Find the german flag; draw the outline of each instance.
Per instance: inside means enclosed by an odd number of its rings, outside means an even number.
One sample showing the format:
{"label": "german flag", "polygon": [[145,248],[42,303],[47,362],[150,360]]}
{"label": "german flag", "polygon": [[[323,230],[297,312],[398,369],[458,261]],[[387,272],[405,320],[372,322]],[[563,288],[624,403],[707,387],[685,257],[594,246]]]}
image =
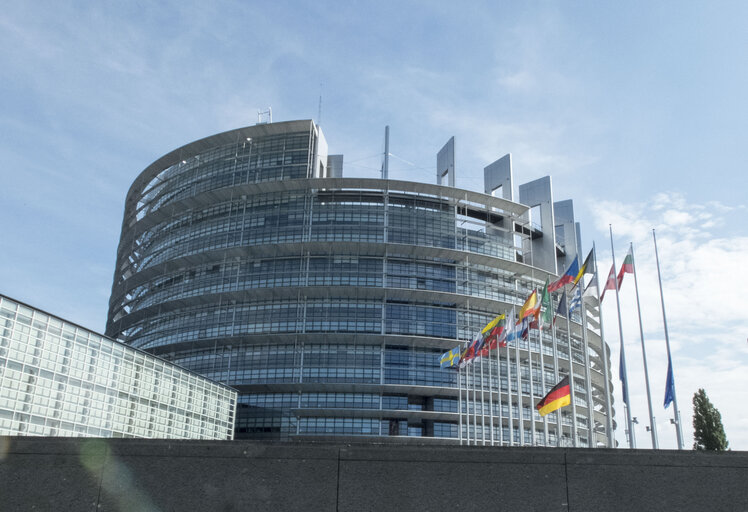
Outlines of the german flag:
{"label": "german flag", "polygon": [[562,407],[570,404],[570,392],[569,377],[567,376],[550,390],[547,394],[536,406],[536,407],[542,417]]}

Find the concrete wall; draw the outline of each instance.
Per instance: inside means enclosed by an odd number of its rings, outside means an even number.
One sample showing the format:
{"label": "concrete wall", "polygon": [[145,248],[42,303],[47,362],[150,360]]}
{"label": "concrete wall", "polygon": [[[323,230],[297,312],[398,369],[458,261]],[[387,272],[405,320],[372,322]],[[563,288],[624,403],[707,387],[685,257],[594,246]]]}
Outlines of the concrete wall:
{"label": "concrete wall", "polygon": [[[581,239],[577,234],[578,223],[575,222],[573,203],[572,199],[554,202],[553,206],[555,227],[557,237],[559,233],[562,237],[561,245],[565,248],[565,257],[559,260],[558,265],[559,273],[566,271],[569,266],[577,255],[581,254],[579,264],[580,269],[584,261],[584,255],[581,249]],[[561,241],[556,238],[557,244]]]}
{"label": "concrete wall", "polygon": [[0,437],[0,493],[3,510],[73,510],[77,511],[154,510],[284,510],[325,511],[409,510],[606,511],[654,510],[691,511],[748,510],[748,452],[704,453],[670,451],[468,447],[424,445],[369,445],[268,443],[236,441],[190,441]]}
{"label": "concrete wall", "polygon": [[[513,178],[511,158],[511,154],[507,154],[484,168],[484,192],[489,195],[492,195],[513,201]],[[501,188],[501,194],[493,194],[500,186]]]}
{"label": "concrete wall", "polygon": [[455,187],[455,141],[453,135],[437,154],[437,164],[436,183],[439,185],[444,185],[452,187]]}

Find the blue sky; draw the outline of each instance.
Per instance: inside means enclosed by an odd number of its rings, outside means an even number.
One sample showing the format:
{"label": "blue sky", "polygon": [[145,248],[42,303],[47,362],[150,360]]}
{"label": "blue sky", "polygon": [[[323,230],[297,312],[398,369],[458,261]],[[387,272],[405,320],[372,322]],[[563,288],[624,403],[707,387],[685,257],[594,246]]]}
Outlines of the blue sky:
{"label": "blue sky", "polygon": [[[611,266],[608,225],[612,223],[619,266],[630,241],[635,246],[657,428],[663,449],[676,447],[668,412],[662,409],[666,363],[651,228],[657,229],[678,396],[687,448],[691,445],[691,396],[701,386],[720,410],[733,449],[748,449],[748,418],[743,411],[748,385],[748,310],[746,266],[748,258],[747,166],[748,70],[745,2],[646,2],[607,3],[591,2],[290,2],[42,2],[6,4],[0,17],[0,278],[0,292],[103,332],[126,190],[139,172],[160,156],[185,143],[221,131],[256,123],[257,110],[272,106],[275,121],[309,118],[320,119],[332,152],[345,154],[347,175],[376,176],[380,165],[384,124],[391,125],[391,178],[434,182],[435,153],[451,135],[457,137],[457,187],[482,190],[482,168],[510,151],[518,184],[551,174],[556,199],[572,198],[582,226],[584,251],[596,242],[603,274]],[[650,447],[644,427],[648,422],[632,282],[626,281],[621,296],[633,415],[639,417],[638,446]],[[612,296],[604,302],[606,336],[615,355],[620,345]]]}

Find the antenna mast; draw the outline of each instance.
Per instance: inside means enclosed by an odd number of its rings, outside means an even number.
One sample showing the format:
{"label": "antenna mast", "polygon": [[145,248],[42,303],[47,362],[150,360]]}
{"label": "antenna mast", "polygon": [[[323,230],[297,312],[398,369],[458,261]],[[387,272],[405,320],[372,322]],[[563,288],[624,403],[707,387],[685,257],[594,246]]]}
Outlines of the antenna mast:
{"label": "antenna mast", "polygon": [[382,169],[382,179],[388,179],[388,174],[389,152],[389,124],[385,128],[385,142],[384,157]]}
{"label": "antenna mast", "polygon": [[[265,110],[258,110],[257,115],[258,113],[258,120],[257,124],[263,124],[272,123],[272,109],[270,106]],[[265,115],[267,120],[263,121],[263,115],[264,117]]]}
{"label": "antenna mast", "polygon": [[321,123],[322,102],[322,94],[323,84],[321,81],[320,86],[320,90],[318,107],[318,111],[317,124],[320,125]]}

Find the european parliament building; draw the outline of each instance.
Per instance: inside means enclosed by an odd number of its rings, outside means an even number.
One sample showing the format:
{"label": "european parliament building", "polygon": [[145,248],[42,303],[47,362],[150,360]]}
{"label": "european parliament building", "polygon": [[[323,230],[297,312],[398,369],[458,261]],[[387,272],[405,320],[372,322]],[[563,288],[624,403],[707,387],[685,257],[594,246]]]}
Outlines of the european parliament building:
{"label": "european parliament building", "polygon": [[[549,176],[520,186],[515,196],[510,154],[485,167],[484,192],[454,188],[454,138],[438,152],[435,184],[385,179],[343,177],[343,155],[330,155],[320,127],[310,120],[260,124],[213,135],[174,150],[152,163],[138,176],[127,194],[106,330],[107,335],[239,390],[235,438],[312,439],[347,437],[445,442],[486,439],[498,445],[613,446],[608,354],[600,334],[598,302],[587,303],[584,318],[576,311],[570,323],[558,320],[554,329],[531,332],[530,339],[511,344],[469,375],[472,400],[465,395],[465,373],[439,367],[440,354],[470,339],[498,314],[520,307],[532,290],[554,280],[582,250],[570,200],[554,202]],[[573,404],[542,419],[533,406],[562,375],[572,372],[575,393]]]}

